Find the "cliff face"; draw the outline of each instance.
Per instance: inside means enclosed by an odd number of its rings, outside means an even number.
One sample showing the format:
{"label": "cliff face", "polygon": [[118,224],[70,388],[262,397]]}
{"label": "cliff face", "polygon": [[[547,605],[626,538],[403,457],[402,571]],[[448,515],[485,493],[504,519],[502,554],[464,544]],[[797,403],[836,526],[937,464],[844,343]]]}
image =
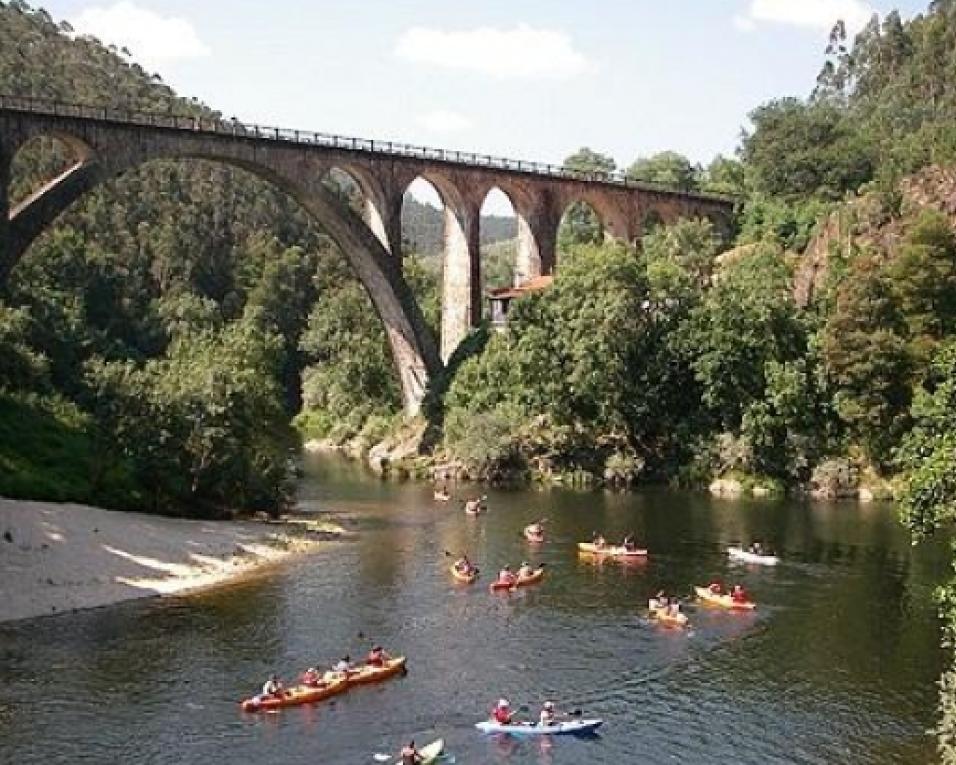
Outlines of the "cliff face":
{"label": "cliff face", "polygon": [[822,221],[815,236],[800,259],[794,278],[794,297],[799,306],[806,307],[826,282],[829,258],[836,252],[866,249],[874,252],[889,260],[895,257],[902,239],[924,209],[932,209],[945,213],[956,231],[956,167],[931,166],[901,181],[895,198],[889,199],[876,193],[870,193],[846,203]]}

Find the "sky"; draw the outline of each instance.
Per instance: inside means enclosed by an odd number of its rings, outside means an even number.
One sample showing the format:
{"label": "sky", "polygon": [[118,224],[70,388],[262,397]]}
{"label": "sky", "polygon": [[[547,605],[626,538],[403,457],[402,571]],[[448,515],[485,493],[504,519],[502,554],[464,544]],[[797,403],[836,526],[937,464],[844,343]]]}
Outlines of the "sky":
{"label": "sky", "polygon": [[829,31],[839,17],[853,33],[873,15],[898,8],[905,18],[925,10],[928,0],[484,0],[268,0],[44,0],[43,5],[57,20],[67,19],[76,30],[128,49],[147,70],[157,72],[182,95],[195,96],[228,116],[263,124],[419,144],[555,163],[584,145],[610,155],[624,168],[638,157],[672,149],[706,165],[718,153],[733,154],[750,110],[771,98],[808,95],[821,65]]}

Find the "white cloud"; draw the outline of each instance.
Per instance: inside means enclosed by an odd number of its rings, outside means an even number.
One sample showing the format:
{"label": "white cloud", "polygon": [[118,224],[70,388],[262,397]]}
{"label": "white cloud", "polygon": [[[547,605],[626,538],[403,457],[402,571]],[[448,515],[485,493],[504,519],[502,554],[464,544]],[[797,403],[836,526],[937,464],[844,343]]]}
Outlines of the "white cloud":
{"label": "white cloud", "polygon": [[462,131],[472,126],[472,122],[466,117],[458,112],[442,109],[437,109],[421,115],[415,120],[419,125],[427,130],[438,133],[448,133]]}
{"label": "white cloud", "polygon": [[844,21],[850,34],[857,32],[868,22],[875,10],[863,0],[751,0],[745,16],[737,16],[734,21],[738,29],[749,31],[758,23],[762,22],[783,24],[828,32],[839,19]]}
{"label": "white cloud", "polygon": [[89,7],[82,11],[71,23],[77,34],[94,36],[104,43],[128,48],[134,58],[151,69],[164,62],[205,57],[212,53],[189,21],[176,17],[164,17],[151,10],[140,7],[127,0],[121,0],[108,7]]}
{"label": "white cloud", "polygon": [[414,27],[404,32],[398,40],[395,51],[398,56],[410,61],[475,72],[505,78],[542,79],[562,79],[595,70],[595,65],[576,49],[567,33],[552,29],[534,28],[524,23],[510,29],[483,27],[458,31],[446,31],[432,28]]}

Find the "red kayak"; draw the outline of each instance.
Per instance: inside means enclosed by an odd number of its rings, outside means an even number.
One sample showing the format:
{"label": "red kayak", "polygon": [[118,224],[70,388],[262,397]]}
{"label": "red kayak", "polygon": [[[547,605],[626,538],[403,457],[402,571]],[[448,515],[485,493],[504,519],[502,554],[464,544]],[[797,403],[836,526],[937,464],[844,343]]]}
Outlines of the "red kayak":
{"label": "red kayak", "polygon": [[497,580],[489,585],[491,591],[511,591],[521,587],[531,585],[541,581],[545,572],[542,566],[529,575],[524,577],[516,577],[510,582]]}

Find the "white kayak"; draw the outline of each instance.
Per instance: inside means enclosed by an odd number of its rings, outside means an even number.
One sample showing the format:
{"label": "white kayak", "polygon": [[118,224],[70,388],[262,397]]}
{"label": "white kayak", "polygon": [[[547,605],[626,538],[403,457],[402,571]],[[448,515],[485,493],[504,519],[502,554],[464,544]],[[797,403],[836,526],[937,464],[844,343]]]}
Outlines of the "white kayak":
{"label": "white kayak", "polygon": [[559,722],[549,726],[544,726],[533,723],[519,723],[506,725],[491,721],[478,722],[475,727],[485,733],[502,733],[514,735],[561,735],[580,734],[594,731],[604,723],[602,719],[578,719]]}
{"label": "white kayak", "polygon": [[[443,739],[439,739],[418,750],[423,765],[436,762],[444,750],[444,743]],[[400,759],[395,762],[395,765],[401,765],[402,761]]]}
{"label": "white kayak", "polygon": [[774,566],[780,561],[776,555],[761,555],[753,553],[738,547],[729,547],[726,551],[731,558],[754,564]]}

